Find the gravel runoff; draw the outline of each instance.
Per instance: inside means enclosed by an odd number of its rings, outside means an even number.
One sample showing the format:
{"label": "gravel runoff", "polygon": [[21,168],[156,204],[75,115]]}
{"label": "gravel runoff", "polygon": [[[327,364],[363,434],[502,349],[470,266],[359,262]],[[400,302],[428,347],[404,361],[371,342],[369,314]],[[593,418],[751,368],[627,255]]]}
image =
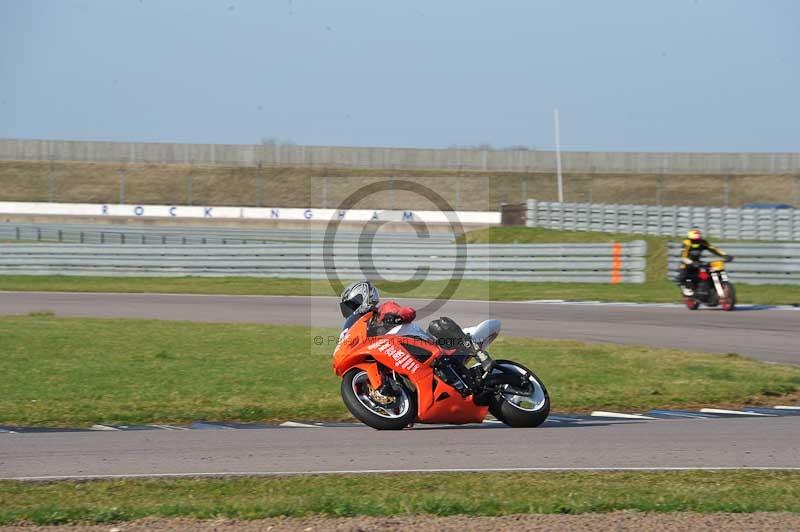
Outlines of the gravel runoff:
{"label": "gravel runoff", "polygon": [[21,525],[0,527],[0,531],[30,532],[34,531],[55,532],[61,531],[68,532],[198,531],[202,532],[299,531],[308,532],[325,531],[360,532],[396,530],[433,531],[454,531],[462,532],[494,530],[532,531],[557,530],[582,531],[608,530],[621,531],[663,530],[692,532],[697,531],[795,531],[800,530],[800,514],[786,513],[751,513],[747,514],[715,513],[709,514],[684,512],[668,513],[614,512],[599,514],[562,515],[517,515],[498,517],[477,517],[459,516],[443,517],[419,516],[330,518],[325,517],[291,518],[274,518],[258,520],[209,520],[203,521],[187,519],[147,519],[125,523],[87,526],[45,526]]}

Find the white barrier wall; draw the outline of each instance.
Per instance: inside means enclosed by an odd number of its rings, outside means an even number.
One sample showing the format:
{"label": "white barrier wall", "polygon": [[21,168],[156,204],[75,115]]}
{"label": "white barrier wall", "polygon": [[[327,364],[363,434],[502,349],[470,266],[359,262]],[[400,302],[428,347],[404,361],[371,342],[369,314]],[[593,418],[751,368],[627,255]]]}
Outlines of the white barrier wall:
{"label": "white barrier wall", "polygon": [[305,209],[272,207],[266,208],[151,205],[49,203],[7,202],[0,202],[0,214],[79,216],[205,219],[228,219],[325,221],[336,220],[352,222],[386,221],[397,222],[415,222],[431,224],[447,224],[451,223],[495,225],[500,223],[501,216],[499,212],[464,211],[390,210],[374,210],[356,209],[344,211],[332,209]]}

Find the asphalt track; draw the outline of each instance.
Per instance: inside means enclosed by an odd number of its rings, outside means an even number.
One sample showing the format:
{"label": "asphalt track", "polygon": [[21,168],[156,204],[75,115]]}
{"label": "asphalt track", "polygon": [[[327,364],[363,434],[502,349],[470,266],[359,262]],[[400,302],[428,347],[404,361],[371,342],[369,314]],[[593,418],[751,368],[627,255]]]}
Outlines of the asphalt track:
{"label": "asphalt track", "polygon": [[420,427],[399,432],[380,432],[361,426],[334,428],[280,428],[241,430],[94,432],[70,432],[0,435],[0,478],[35,480],[110,477],[311,474],[417,471],[564,470],[649,470],[755,468],[800,469],[800,418],[796,417],[772,418],[665,420],[654,422],[624,421],[602,421],[573,424],[550,422],[536,429],[509,429],[496,424],[459,428]]}
{"label": "asphalt track", "polygon": [[[800,310],[751,306],[730,313],[712,309],[705,309],[693,312],[676,305],[561,304],[533,302],[492,302],[451,300],[435,311],[433,316],[448,315],[467,327],[490,317],[502,319],[504,335],[578,340],[593,342],[670,347],[715,353],[737,353],[769,362],[800,364]],[[38,311],[51,311],[62,316],[144,318],[209,322],[242,322],[339,327],[341,320],[336,299],[327,297],[238,296],[22,292],[0,292],[0,314],[22,314]],[[431,300],[402,300],[422,310]],[[431,316],[421,316],[420,320],[424,326]]]}

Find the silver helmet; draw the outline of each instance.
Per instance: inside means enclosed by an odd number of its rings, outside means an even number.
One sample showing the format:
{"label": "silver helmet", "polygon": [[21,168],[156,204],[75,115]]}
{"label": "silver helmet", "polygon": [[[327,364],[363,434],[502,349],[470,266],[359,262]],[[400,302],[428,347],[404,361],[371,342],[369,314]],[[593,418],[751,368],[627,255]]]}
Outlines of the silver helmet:
{"label": "silver helmet", "polygon": [[368,280],[362,280],[351,284],[345,288],[340,297],[340,307],[343,317],[347,318],[355,313],[362,314],[367,312],[375,308],[379,302],[379,292]]}

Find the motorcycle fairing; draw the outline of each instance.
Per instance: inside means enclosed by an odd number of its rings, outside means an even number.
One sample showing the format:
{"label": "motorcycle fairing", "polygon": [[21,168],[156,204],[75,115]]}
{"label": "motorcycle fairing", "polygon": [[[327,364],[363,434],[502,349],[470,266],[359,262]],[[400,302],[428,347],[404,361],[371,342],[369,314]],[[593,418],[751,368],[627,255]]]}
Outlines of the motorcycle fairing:
{"label": "motorcycle fairing", "polygon": [[709,263],[709,266],[712,271],[720,271],[724,270],[725,266],[725,262],[723,261],[713,261]]}
{"label": "motorcycle fairing", "polygon": [[[434,343],[407,336],[388,335],[368,337],[367,332],[368,316],[364,316],[352,325],[340,341],[334,353],[333,364],[335,373],[340,377],[355,367],[366,370],[372,387],[376,390],[381,386],[380,367],[404,376],[416,391],[418,407],[417,421],[421,423],[453,423],[457,424],[481,422],[488,413],[488,407],[475,405],[472,395],[464,397],[455,389],[437,377],[431,365],[436,360],[447,352]],[[425,362],[415,359],[402,344],[411,342],[433,353]]]}

